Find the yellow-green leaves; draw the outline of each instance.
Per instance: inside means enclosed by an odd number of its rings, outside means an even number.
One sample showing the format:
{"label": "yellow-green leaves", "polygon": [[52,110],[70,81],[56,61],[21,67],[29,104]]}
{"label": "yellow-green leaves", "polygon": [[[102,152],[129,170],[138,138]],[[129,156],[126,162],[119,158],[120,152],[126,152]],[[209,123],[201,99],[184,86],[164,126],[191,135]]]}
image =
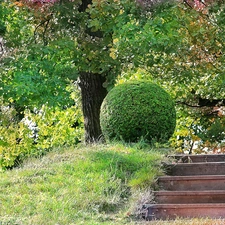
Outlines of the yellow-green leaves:
{"label": "yellow-green leaves", "polygon": [[25,111],[24,119],[19,122],[16,119],[16,111],[6,106],[2,108],[0,116],[0,169],[8,168],[15,166],[29,156],[40,156],[54,147],[58,147],[64,145],[73,145],[78,143],[81,139],[83,135],[83,124],[81,112],[80,108],[74,107],[68,108],[64,110],[57,109],[44,106],[39,110],[35,112]]}
{"label": "yellow-green leaves", "polygon": [[53,147],[56,147],[64,145],[72,145],[76,143],[81,139],[83,132],[82,126],[82,122],[81,110],[73,107],[63,110],[52,108],[46,107],[48,106],[43,106],[39,113],[36,114],[36,115],[29,112],[26,115],[30,120],[35,122],[38,129],[38,136],[36,142],[36,148],[44,149],[49,149]]}
{"label": "yellow-green leaves", "polygon": [[[26,156],[30,154],[32,152],[33,146],[32,147],[33,141],[31,135],[32,131],[28,129],[28,127],[22,122],[17,123],[12,121],[9,121],[9,117],[5,114],[1,114],[0,129],[0,170],[6,168],[14,166],[17,163]],[[6,126],[5,122],[8,121],[7,125]]]}

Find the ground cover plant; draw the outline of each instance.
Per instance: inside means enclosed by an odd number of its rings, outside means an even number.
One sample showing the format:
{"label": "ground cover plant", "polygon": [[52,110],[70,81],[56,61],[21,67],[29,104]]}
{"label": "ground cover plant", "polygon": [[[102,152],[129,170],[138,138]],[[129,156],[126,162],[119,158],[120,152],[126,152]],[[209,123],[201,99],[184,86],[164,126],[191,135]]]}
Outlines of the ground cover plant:
{"label": "ground cover plant", "polygon": [[63,224],[107,225],[182,225],[220,225],[224,224],[225,220],[199,219],[178,219],[171,221],[144,221],[139,214],[141,205],[151,200],[151,189],[156,176],[160,175],[164,171],[160,171],[160,162],[164,157],[160,150],[155,151],[142,143],[132,146],[117,143],[113,145],[98,145],[90,147],[65,148],[56,149],[40,159],[30,159],[19,167],[14,169],[1,172],[0,187],[0,225],[50,225]]}
{"label": "ground cover plant", "polygon": [[132,215],[135,215],[135,206],[140,207],[142,203],[137,203],[139,194],[149,189],[154,182],[155,177],[163,172],[160,169],[160,162],[163,156],[160,152],[157,152],[148,148],[143,148],[140,144],[133,147],[121,144],[115,144],[113,145],[98,145],[90,147],[85,147],[65,149],[61,148],[54,151],[39,159],[30,159],[18,168],[15,168],[1,173],[0,186],[0,224],[19,224],[23,225],[30,224],[114,224],[120,224],[121,220],[124,222],[132,220]]}

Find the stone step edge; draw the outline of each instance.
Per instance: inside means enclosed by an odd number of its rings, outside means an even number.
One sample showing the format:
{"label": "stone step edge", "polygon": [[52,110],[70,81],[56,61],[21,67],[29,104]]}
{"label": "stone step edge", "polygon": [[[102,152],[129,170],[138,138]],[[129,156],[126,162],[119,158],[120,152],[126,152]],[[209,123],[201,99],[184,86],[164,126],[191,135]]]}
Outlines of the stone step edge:
{"label": "stone step edge", "polygon": [[[200,218],[207,217],[218,218],[224,218],[225,214],[225,203],[204,203],[198,204],[200,203],[194,204],[195,203],[191,204],[145,204],[143,208],[142,215],[146,220],[156,220],[160,219],[167,220],[178,218]],[[166,213],[168,210],[168,214]]]}
{"label": "stone step edge", "polygon": [[208,156],[206,157],[210,156],[209,157],[213,156],[211,157],[220,156],[225,156],[225,154],[175,154],[173,155],[167,155],[167,157],[187,157],[185,156],[190,157],[188,156],[193,157],[191,156],[197,157]]}
{"label": "stone step edge", "polygon": [[225,157],[225,154],[198,154],[194,155],[184,154],[176,154],[174,155],[167,155],[168,158],[175,158],[179,159],[185,157],[201,158],[205,157],[210,158],[210,157],[214,158],[219,157]]}
{"label": "stone step edge", "polygon": [[190,176],[161,176],[156,179],[159,180],[167,181],[179,180],[223,180],[225,179],[225,175],[192,175]]}
{"label": "stone step edge", "polygon": [[191,208],[191,209],[196,208],[224,208],[225,210],[225,203],[193,203],[189,204],[145,204],[144,207],[146,209],[150,207],[152,208],[163,209],[172,208],[176,209],[181,208],[188,208],[186,209]]}
{"label": "stone step edge", "polygon": [[183,163],[191,163],[192,161],[203,162],[207,162],[208,160],[213,162],[220,161],[225,161],[225,154],[198,154],[194,155],[186,154],[175,154],[173,155],[167,155],[167,158],[172,159],[179,161],[181,161]]}
{"label": "stone step edge", "polygon": [[153,194],[156,195],[161,196],[159,195],[168,196],[172,196],[176,195],[177,197],[177,195],[184,196],[192,196],[192,195],[196,196],[213,195],[217,195],[222,194],[220,195],[225,195],[225,190],[213,190],[197,191],[167,191],[161,190],[163,191],[153,191]]}
{"label": "stone step edge", "polygon": [[225,165],[225,161],[221,162],[222,161],[218,162],[199,162],[183,163],[164,163],[164,166],[169,166],[173,167],[178,166],[189,167],[201,165],[205,166],[205,165],[209,166],[207,165],[220,165],[220,164],[224,166]]}

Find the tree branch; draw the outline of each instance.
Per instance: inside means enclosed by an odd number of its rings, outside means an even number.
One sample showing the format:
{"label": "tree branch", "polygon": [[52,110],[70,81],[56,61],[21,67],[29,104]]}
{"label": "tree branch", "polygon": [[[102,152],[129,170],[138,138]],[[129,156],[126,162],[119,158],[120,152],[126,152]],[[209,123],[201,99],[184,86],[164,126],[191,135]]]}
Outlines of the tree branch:
{"label": "tree branch", "polygon": [[40,28],[42,26],[44,26],[44,30],[42,36],[44,44],[45,45],[47,45],[47,40],[46,42],[45,36],[49,23],[52,17],[51,13],[50,15],[38,24],[35,28],[34,32],[34,36],[35,44],[37,43],[36,40],[37,32],[39,27]]}

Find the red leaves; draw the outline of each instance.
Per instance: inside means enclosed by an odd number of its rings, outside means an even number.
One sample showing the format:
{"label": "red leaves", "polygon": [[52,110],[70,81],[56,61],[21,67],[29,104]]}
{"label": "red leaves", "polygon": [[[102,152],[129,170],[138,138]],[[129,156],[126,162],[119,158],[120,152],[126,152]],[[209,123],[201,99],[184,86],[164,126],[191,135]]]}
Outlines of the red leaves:
{"label": "red leaves", "polygon": [[58,1],[59,0],[22,0],[24,3],[25,4],[30,7],[33,8],[39,8],[45,6],[51,5]]}
{"label": "red leaves", "polygon": [[58,0],[32,0],[29,2],[41,4],[50,3],[54,3]]}
{"label": "red leaves", "polygon": [[213,0],[184,0],[185,3],[192,8],[197,10],[198,11],[204,11],[205,8],[213,2]]}

